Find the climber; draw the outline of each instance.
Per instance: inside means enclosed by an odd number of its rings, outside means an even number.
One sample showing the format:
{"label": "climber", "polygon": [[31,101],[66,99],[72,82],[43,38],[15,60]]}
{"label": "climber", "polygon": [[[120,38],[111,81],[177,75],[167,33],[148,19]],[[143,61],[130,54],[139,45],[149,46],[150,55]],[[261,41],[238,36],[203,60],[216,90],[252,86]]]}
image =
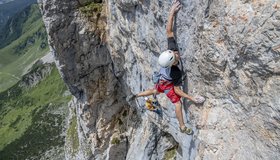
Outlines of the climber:
{"label": "climber", "polygon": [[153,89],[149,89],[143,92],[133,95],[127,97],[128,101],[132,100],[138,97],[153,95],[154,94],[165,93],[170,100],[175,106],[175,110],[176,116],[179,122],[180,127],[180,131],[184,133],[190,134],[192,133],[192,129],[185,126],[183,118],[182,109],[182,102],[180,101],[181,97],[187,98],[195,103],[203,103],[206,98],[199,96],[193,98],[181,90],[180,86],[182,85],[182,73],[178,66],[180,62],[180,58],[176,42],[174,37],[173,28],[174,18],[177,12],[180,10],[181,6],[180,2],[178,0],[174,0],[168,16],[167,29],[166,28],[167,33],[168,49],[160,54],[158,61],[161,67],[159,72],[160,74],[160,79]]}

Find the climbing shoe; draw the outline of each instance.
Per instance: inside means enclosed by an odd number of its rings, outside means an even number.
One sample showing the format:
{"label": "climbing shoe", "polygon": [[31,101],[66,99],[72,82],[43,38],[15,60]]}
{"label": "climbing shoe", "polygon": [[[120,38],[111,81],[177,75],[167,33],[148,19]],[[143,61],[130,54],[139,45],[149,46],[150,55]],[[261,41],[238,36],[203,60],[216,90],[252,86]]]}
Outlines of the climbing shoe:
{"label": "climbing shoe", "polygon": [[126,97],[126,101],[129,102],[135,99],[136,97],[136,95],[132,94]]}
{"label": "climbing shoe", "polygon": [[185,134],[191,135],[192,133],[192,129],[187,127],[182,128],[184,129],[180,128],[180,131],[183,133],[187,133]]}

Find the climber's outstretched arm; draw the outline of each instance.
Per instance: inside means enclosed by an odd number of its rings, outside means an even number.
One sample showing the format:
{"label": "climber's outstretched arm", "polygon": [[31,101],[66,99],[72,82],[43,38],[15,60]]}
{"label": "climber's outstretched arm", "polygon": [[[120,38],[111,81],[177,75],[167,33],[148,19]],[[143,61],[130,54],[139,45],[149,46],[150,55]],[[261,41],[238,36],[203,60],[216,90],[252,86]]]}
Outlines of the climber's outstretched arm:
{"label": "climber's outstretched arm", "polygon": [[174,0],[171,8],[169,13],[167,25],[166,32],[167,30],[167,37],[174,37],[173,28],[174,18],[176,14],[179,10],[181,7],[181,5],[179,1],[178,0]]}

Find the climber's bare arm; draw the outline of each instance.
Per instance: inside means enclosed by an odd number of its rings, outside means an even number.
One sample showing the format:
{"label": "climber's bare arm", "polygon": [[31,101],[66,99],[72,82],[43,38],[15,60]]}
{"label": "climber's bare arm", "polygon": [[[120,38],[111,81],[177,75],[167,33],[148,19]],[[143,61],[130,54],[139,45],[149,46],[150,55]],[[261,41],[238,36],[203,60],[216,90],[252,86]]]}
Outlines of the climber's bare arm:
{"label": "climber's bare arm", "polygon": [[189,99],[191,101],[195,102],[195,99],[187,94],[181,90],[179,86],[174,86],[174,89],[175,93],[182,97]]}
{"label": "climber's bare arm", "polygon": [[178,0],[174,0],[171,7],[168,18],[167,27],[166,29],[167,33],[167,37],[174,37],[173,29],[174,17],[176,13],[180,10],[181,6],[180,2]]}

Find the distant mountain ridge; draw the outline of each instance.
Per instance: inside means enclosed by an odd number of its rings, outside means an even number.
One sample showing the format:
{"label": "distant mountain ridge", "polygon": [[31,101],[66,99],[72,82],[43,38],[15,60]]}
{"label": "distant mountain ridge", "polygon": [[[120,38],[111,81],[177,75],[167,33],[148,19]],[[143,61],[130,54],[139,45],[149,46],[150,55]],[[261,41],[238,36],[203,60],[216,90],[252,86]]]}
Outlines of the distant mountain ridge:
{"label": "distant mountain ridge", "polygon": [[[0,160],[13,159],[49,159],[56,160],[64,159],[65,151],[64,147],[66,135],[76,135],[71,131],[76,128],[73,124],[71,130],[67,129],[68,123],[68,103],[71,97],[56,67],[51,53],[41,59],[49,50],[46,31],[41,16],[38,5],[36,4],[30,4],[10,17],[5,26],[0,31],[0,45],[4,46],[0,50]],[[0,12],[2,12],[2,4],[10,0],[0,0]]]}
{"label": "distant mountain ridge", "polygon": [[4,25],[5,25],[9,18],[13,16],[15,14],[19,12],[28,6],[32,4],[36,3],[36,0],[0,0],[0,31]]}
{"label": "distant mountain ridge", "polygon": [[14,15],[3,29],[0,34],[0,52],[0,92],[10,87],[20,80],[22,75],[25,74],[35,61],[43,56],[48,52],[47,37],[45,29],[42,21],[40,12],[37,4],[32,4],[21,12]]}
{"label": "distant mountain ridge", "polygon": [[14,1],[15,0],[0,0],[0,5],[3,4]]}
{"label": "distant mountain ridge", "polygon": [[41,18],[41,15],[38,9],[33,7],[34,8],[30,7],[33,5],[29,5],[21,11],[12,16],[3,27],[0,32],[0,49],[4,47],[21,36],[24,32],[26,32],[29,28],[28,26],[32,24],[34,22]]}

